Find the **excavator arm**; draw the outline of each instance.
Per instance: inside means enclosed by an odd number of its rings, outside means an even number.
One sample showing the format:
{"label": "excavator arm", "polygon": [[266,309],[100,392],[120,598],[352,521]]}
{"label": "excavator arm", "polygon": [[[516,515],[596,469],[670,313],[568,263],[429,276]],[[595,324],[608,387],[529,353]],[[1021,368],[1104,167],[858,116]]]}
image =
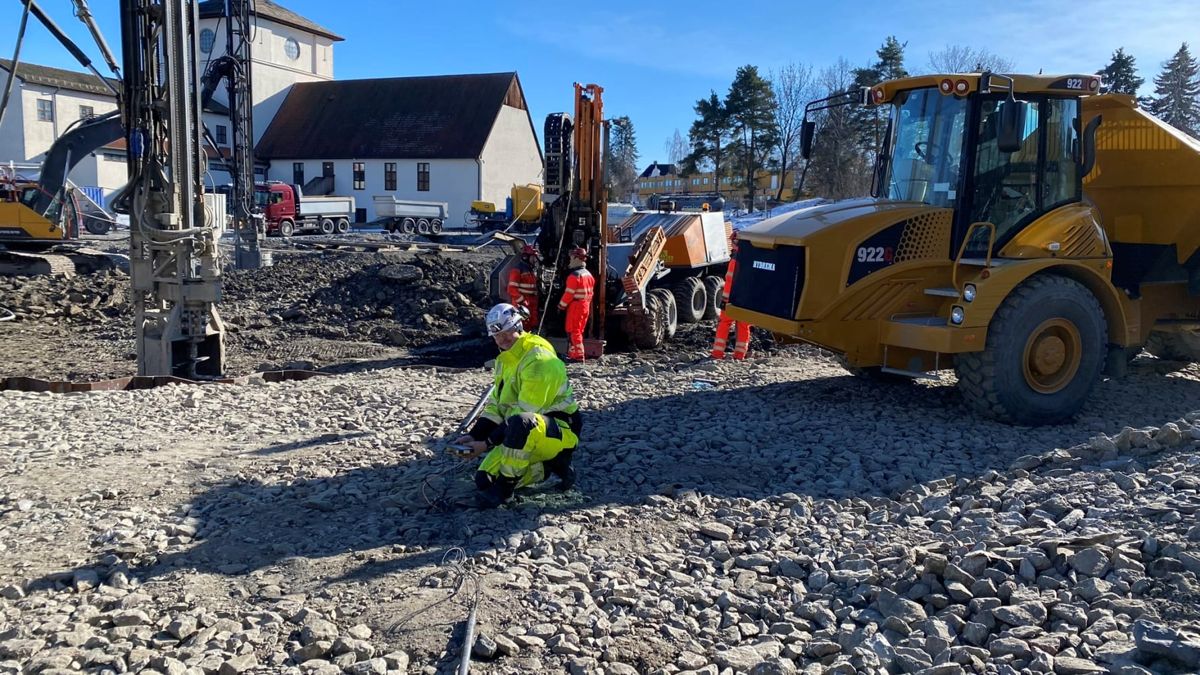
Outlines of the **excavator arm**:
{"label": "excavator arm", "polygon": [[66,177],[82,158],[99,148],[124,136],[124,129],[119,111],[112,112],[82,121],[62,135],[48,150],[43,161],[39,181],[41,190],[32,190],[27,193],[23,202],[28,208],[44,217],[59,197],[66,182]]}

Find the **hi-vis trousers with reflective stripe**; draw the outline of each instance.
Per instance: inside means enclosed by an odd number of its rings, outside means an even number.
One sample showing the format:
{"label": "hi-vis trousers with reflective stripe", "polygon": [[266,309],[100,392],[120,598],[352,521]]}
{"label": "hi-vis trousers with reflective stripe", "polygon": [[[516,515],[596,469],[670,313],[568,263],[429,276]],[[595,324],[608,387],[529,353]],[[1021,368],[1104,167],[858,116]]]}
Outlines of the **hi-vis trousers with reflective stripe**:
{"label": "hi-vis trousers with reflective stripe", "polygon": [[492,449],[485,457],[480,466],[480,470],[491,475],[518,479],[517,488],[539,483],[545,479],[545,471],[542,463],[552,459],[564,450],[575,448],[579,439],[565,422],[539,414],[531,413],[523,413],[507,418],[503,443]]}

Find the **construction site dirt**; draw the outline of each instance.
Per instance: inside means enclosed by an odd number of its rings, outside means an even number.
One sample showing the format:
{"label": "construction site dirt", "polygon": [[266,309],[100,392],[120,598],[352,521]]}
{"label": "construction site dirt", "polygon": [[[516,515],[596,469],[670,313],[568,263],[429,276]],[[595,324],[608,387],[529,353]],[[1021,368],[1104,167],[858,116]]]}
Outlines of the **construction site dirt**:
{"label": "construction site dirt", "polygon": [[[494,246],[473,251],[403,248],[403,243],[377,236],[345,239],[335,247],[327,236],[267,240],[274,264],[258,270],[225,269],[221,315],[227,326],[226,361],[230,376],[275,369],[313,369],[342,372],[408,364],[473,367],[495,357],[496,349],[483,330],[482,317],[491,303],[487,297],[487,277],[501,254]],[[69,277],[0,278],[0,306],[11,310],[16,320],[0,323],[0,376],[23,376],[43,379],[94,380],[136,375],[136,353],[128,274],[116,270]],[[683,325],[663,350],[702,353],[710,346],[714,322]],[[92,240],[90,244],[119,251],[124,242],[112,236]],[[388,241],[401,248],[370,250]],[[760,335],[755,344],[761,348],[767,345]]]}

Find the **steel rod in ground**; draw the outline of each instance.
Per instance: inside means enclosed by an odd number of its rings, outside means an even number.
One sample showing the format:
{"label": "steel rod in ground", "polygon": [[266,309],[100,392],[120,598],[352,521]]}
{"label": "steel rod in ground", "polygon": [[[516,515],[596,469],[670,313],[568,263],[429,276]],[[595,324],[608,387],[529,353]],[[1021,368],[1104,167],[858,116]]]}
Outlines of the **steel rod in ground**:
{"label": "steel rod in ground", "polygon": [[477,603],[473,603],[468,616],[461,657],[458,675],[468,675],[470,667],[471,654],[475,640],[475,632]]}

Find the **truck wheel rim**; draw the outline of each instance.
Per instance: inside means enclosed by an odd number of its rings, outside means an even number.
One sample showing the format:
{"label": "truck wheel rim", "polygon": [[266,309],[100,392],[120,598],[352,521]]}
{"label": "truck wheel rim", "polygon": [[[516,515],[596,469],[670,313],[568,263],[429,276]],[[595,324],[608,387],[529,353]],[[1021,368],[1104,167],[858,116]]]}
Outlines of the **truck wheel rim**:
{"label": "truck wheel rim", "polygon": [[1080,366],[1082,354],[1082,343],[1078,329],[1072,322],[1062,318],[1053,318],[1045,321],[1031,332],[1024,349],[1023,362],[1024,377],[1028,385],[1038,393],[1053,394],[1063,389],[1072,381]]}

